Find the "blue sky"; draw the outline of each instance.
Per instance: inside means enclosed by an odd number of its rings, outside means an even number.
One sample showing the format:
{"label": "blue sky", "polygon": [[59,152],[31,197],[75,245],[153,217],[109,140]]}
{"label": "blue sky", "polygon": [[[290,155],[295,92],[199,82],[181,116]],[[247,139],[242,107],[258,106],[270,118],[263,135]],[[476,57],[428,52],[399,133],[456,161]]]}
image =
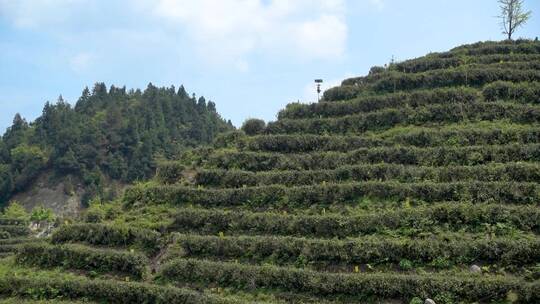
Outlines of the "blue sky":
{"label": "blue sky", "polygon": [[[324,78],[326,87],[336,85],[344,78],[366,74],[371,66],[387,63],[393,55],[397,61],[412,58],[434,51],[444,51],[458,45],[484,40],[499,40],[503,38],[496,17],[499,8],[495,0],[217,0],[0,0],[0,132],[9,126],[15,113],[19,112],[30,121],[37,117],[46,101],[55,101],[60,93],[69,102],[75,103],[83,88],[98,81],[130,88],[145,88],[149,81],[158,86],[183,85],[189,91],[213,100],[222,116],[238,126],[247,118],[253,117],[274,120],[278,111],[291,101],[311,102],[316,100],[313,78]],[[515,36],[533,38],[540,35],[540,3],[536,0],[525,0],[526,8],[533,11],[532,19]]]}

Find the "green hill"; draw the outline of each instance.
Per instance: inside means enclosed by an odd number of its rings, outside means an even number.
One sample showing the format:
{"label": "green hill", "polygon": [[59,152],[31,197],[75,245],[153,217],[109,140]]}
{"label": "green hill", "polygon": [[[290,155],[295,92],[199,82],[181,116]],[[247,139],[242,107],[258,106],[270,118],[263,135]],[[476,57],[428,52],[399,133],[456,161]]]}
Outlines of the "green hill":
{"label": "green hill", "polygon": [[[155,158],[168,158],[187,148],[210,143],[218,133],[234,129],[220,117],[213,102],[191,96],[181,86],[178,90],[173,87],[157,88],[150,83],[144,92],[111,86],[108,90],[104,83],[97,83],[91,92],[87,87],[73,107],[60,97],[56,104],[46,103],[42,115],[33,122],[29,123],[17,114],[12,125],[0,139],[0,206],[18,193],[44,188],[46,183],[55,190],[57,184],[63,184],[59,192],[50,194],[52,203],[63,199],[61,195],[74,196],[78,193],[83,205],[93,198],[112,199],[118,191],[113,186],[149,179],[155,172]],[[31,196],[31,200],[46,200],[46,195]]]}
{"label": "green hill", "polygon": [[317,104],[291,104],[279,113],[278,120],[261,127],[217,135],[213,145],[178,154],[175,161],[160,161],[155,179],[129,188],[120,202],[92,204],[79,222],[62,224],[47,243],[22,244],[16,256],[0,262],[0,294],[12,301],[20,299],[71,300],[116,303],[422,303],[429,298],[439,303],[539,303],[540,295],[540,42],[523,40],[477,43],[383,67],[374,67],[367,76],[344,80],[341,86],[328,90]]}

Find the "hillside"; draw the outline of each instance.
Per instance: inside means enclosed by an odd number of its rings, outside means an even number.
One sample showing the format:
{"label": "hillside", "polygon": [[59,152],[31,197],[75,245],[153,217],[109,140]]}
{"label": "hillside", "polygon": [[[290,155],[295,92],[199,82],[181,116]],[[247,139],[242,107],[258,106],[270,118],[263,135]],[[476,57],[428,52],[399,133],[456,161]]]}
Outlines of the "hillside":
{"label": "hillside", "polygon": [[[125,184],[148,179],[155,174],[156,159],[167,159],[187,148],[210,143],[218,133],[234,129],[220,117],[213,102],[191,96],[181,86],[178,90],[173,87],[157,88],[150,83],[144,92],[111,86],[108,90],[104,83],[97,83],[92,90],[85,88],[76,104],[72,106],[60,97],[57,103],[46,103],[41,116],[30,124],[18,114],[14,118],[13,124],[0,139],[0,207],[11,198],[19,200],[29,207],[34,204],[44,204],[55,209],[59,213],[69,213],[81,203],[86,204],[94,198],[113,199]],[[64,210],[63,205],[73,205]]]}
{"label": "hillside", "polygon": [[115,303],[423,303],[429,298],[439,303],[540,303],[540,43],[526,40],[472,44],[383,67],[374,67],[367,76],[344,80],[341,86],[326,91],[321,102],[313,104],[291,104],[279,113],[278,119],[259,129],[231,132],[217,136],[212,147],[204,147],[178,154],[175,161],[160,161],[155,179],[129,188],[121,201],[91,205],[80,222],[61,225],[47,243],[21,244],[16,255],[0,261],[0,294],[12,301],[24,299],[75,300]]}

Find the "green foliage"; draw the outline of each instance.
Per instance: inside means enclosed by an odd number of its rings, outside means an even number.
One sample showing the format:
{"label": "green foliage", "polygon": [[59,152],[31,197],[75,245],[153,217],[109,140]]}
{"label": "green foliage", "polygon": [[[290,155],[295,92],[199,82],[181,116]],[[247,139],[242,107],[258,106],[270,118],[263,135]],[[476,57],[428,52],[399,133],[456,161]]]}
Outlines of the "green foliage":
{"label": "green foliage", "polygon": [[[52,233],[50,245],[23,241],[24,223],[0,217],[0,256],[10,255],[21,246],[17,261],[22,266],[50,267],[55,279],[39,281],[45,271],[26,267],[26,275],[8,269],[17,265],[0,263],[0,297],[18,296],[40,298],[86,299],[97,302],[153,303],[214,302],[204,291],[186,299],[189,292],[159,285],[180,286],[211,291],[223,301],[313,303],[386,302],[423,303],[422,299],[435,299],[436,303],[539,302],[540,218],[540,134],[539,123],[540,43],[526,40],[478,43],[371,70],[368,76],[345,80],[342,85],[326,92],[324,101],[314,104],[293,103],[280,113],[277,122],[248,121],[241,130],[207,136],[204,110],[215,113],[215,105],[202,98],[189,97],[186,92],[149,86],[144,93],[96,85],[93,92],[86,90],[74,110],[66,102],[46,106],[43,116],[30,126],[19,115],[0,143],[0,189],[14,188],[17,173],[12,170],[11,152],[18,147],[39,147],[58,174],[79,177],[86,189],[85,200],[89,205],[79,224],[62,226]],[[157,167],[157,178],[129,187],[123,200],[105,204],[103,185],[113,180],[130,181],[146,179]],[[153,284],[125,284],[120,277],[149,281]],[[82,273],[93,281],[80,280],[70,273]],[[183,150],[195,144],[212,142],[207,146]],[[481,265],[481,272],[474,275],[472,265]],[[159,273],[149,278],[147,266]],[[118,279],[113,282],[99,279],[112,276]],[[174,100],[185,100],[189,105],[175,104]]]}
{"label": "green foliage", "polygon": [[32,209],[30,217],[31,222],[32,221],[41,221],[52,222],[55,220],[55,216],[53,210],[49,208],[46,208],[42,206],[37,206]]}
{"label": "green foliage", "polygon": [[[376,164],[345,166],[330,170],[296,170],[286,171],[278,170],[258,172],[235,170],[211,169],[200,169],[195,176],[195,184],[207,187],[216,187],[235,188],[247,186],[263,186],[277,184],[291,186],[310,185],[314,184],[346,182],[371,181],[369,180],[389,181],[393,180],[402,182],[417,181],[449,182],[466,181],[500,181],[533,182],[540,180],[540,164],[519,162],[517,163],[495,164],[468,166],[449,166],[441,167],[419,166],[409,166],[398,164]],[[171,178],[167,183],[171,184],[179,180]]]}
{"label": "green foliage", "polygon": [[493,54],[476,56],[460,55],[456,55],[449,57],[444,57],[433,54],[415,59],[400,62],[395,64],[395,70],[400,72],[413,73],[424,72],[430,70],[454,68],[466,64],[470,65],[487,64],[501,66],[501,62],[505,63],[508,62],[518,62],[537,61],[540,57],[538,54],[530,54],[510,53],[508,54]]}
{"label": "green foliage", "polygon": [[243,124],[241,128],[241,130],[245,132],[248,135],[254,135],[263,133],[265,129],[266,125],[266,124],[263,120],[259,119],[247,119]]}
{"label": "green foliage", "polygon": [[490,101],[505,100],[509,100],[516,101],[524,103],[540,103],[540,82],[517,83],[498,81],[485,86],[483,90],[483,95],[486,100]]}
{"label": "green foliage", "polygon": [[120,225],[111,226],[113,225],[88,223],[82,224],[64,225],[54,231],[50,241],[54,244],[58,244],[72,242],[81,242],[91,245],[114,246],[124,246],[122,247],[134,246],[151,253],[156,252],[160,247],[160,237],[159,233],[150,230],[133,228]]}
{"label": "green foliage", "polygon": [[427,202],[455,201],[488,202],[496,202],[510,204],[531,204],[540,200],[540,185],[536,183],[498,182],[462,182],[440,183],[427,182],[411,183],[385,182],[368,181],[370,182],[317,185],[290,187],[278,185],[229,189],[197,189],[189,187],[170,185],[161,186],[141,185],[128,188],[125,193],[123,200],[128,205],[169,203],[175,205],[184,205],[188,203],[199,204],[205,206],[224,206],[245,205],[262,207],[274,206],[295,208],[321,204],[354,204],[359,200],[365,198],[385,200],[390,198],[397,201],[408,199],[418,199]]}
{"label": "green foliage", "polygon": [[323,101],[329,101],[346,100],[351,99],[355,97],[359,94],[361,88],[357,86],[353,86],[344,85],[340,86],[339,86],[326,90],[323,95]]}
{"label": "green foliage", "polygon": [[154,303],[158,304],[201,303],[221,303],[225,304],[230,302],[211,295],[205,295],[191,290],[171,287],[164,287],[146,283],[126,282],[115,280],[102,280],[98,279],[92,280],[70,277],[66,278],[50,277],[42,277],[9,275],[0,277],[0,294],[7,295],[38,299],[53,299],[57,298],[66,299],[78,299],[83,298],[105,303],[130,304],[137,304]]}
{"label": "green foliage", "polygon": [[401,299],[406,300],[419,295],[423,297],[433,294],[449,293],[463,300],[472,302],[479,301],[493,301],[503,299],[508,291],[512,290],[518,293],[520,303],[531,303],[540,300],[540,296],[538,282],[528,283],[512,278],[483,278],[451,277],[439,275],[424,276],[391,274],[336,274],[269,266],[253,266],[234,263],[214,262],[185,259],[178,259],[164,266],[159,275],[165,282],[191,283],[196,282],[206,285],[218,283],[222,286],[228,286],[239,289],[268,288],[285,290],[295,292],[306,292],[317,295],[354,295],[356,299],[365,299],[373,296],[384,299]]}
{"label": "green foliage", "polygon": [[18,202],[16,201],[11,201],[4,211],[3,214],[6,218],[18,219],[22,220],[26,220],[30,219],[30,216],[23,206]]}
{"label": "green foliage", "polygon": [[7,238],[14,238],[19,237],[26,236],[30,235],[30,229],[25,225],[17,224],[15,225],[0,225],[0,232],[7,233]]}
{"label": "green foliage", "polygon": [[420,298],[417,297],[414,297],[414,299],[413,297],[409,303],[410,304],[424,304],[424,300],[423,302]]}
{"label": "green foliage", "polygon": [[95,249],[79,245],[61,245],[57,246],[42,244],[34,244],[31,243],[22,245],[18,251],[16,258],[17,262],[28,265],[46,267],[64,267],[68,269],[74,269],[90,271],[96,271],[102,273],[117,273],[130,275],[139,279],[145,277],[148,271],[147,268],[148,261],[146,257],[140,254],[127,251],[118,251],[107,249]]}
{"label": "green foliage", "polygon": [[158,154],[169,158],[186,148],[204,144],[210,144],[216,135],[233,128],[216,113],[214,103],[188,96],[183,87],[177,91],[174,87],[166,88],[157,88],[150,83],[145,91],[128,91],[124,88],[112,87],[108,90],[103,83],[97,83],[91,92],[86,88],[74,107],[60,98],[56,104],[47,103],[44,107],[43,114],[30,126],[18,115],[0,142],[0,203],[8,199],[15,192],[24,190],[47,166],[59,175],[73,175],[83,180],[85,191],[83,200],[84,205],[96,197],[104,198],[105,179],[109,178],[124,182],[149,179],[155,172],[155,159]]}
{"label": "green foliage", "polygon": [[446,269],[450,267],[451,266],[451,262],[447,257],[443,256],[439,256],[434,259],[433,260],[430,264],[433,267],[441,269]]}
{"label": "green foliage", "polygon": [[414,266],[412,261],[411,261],[407,259],[401,259],[399,262],[399,266],[402,270],[409,271],[407,270],[412,270]]}
{"label": "green foliage", "polygon": [[174,220],[169,229],[176,231],[215,235],[219,232],[224,232],[228,234],[241,234],[252,233],[256,234],[307,237],[332,238],[341,238],[380,233],[386,230],[400,230],[408,227],[416,231],[431,231],[439,227],[457,231],[462,230],[472,232],[482,231],[484,224],[504,224],[525,231],[531,231],[536,233],[540,232],[540,211],[533,206],[506,206],[498,204],[467,204],[443,203],[427,207],[416,207],[409,209],[387,210],[376,209],[372,212],[353,215],[328,214],[324,215],[292,215],[267,212],[233,211],[198,209],[186,208],[180,209],[174,216]]}
{"label": "green foliage", "polygon": [[4,202],[8,200],[10,195],[14,188],[14,183],[12,174],[9,168],[9,166],[0,164],[0,206],[4,204]]}
{"label": "green foliage", "polygon": [[509,103],[473,102],[469,103],[454,103],[429,105],[421,108],[391,108],[367,113],[331,118],[293,119],[283,119],[267,124],[267,134],[278,134],[282,133],[289,134],[295,133],[312,134],[340,134],[361,133],[376,130],[386,130],[399,125],[423,125],[433,123],[441,124],[474,121],[481,121],[506,120],[516,123],[534,123],[540,120],[540,107],[536,105],[529,105]]}
{"label": "green foliage", "polygon": [[487,145],[521,143],[525,144],[538,142],[540,138],[540,128],[500,122],[485,124],[467,124],[450,127],[445,127],[436,129],[419,127],[394,128],[384,133],[375,135],[355,136],[351,135],[337,136],[302,134],[264,135],[238,139],[236,146],[240,151],[251,151],[293,153],[319,151],[339,151],[344,152],[361,148],[371,148],[397,145],[423,147],[442,146],[458,146]]}
{"label": "green foliage", "polygon": [[432,90],[422,90],[411,92],[404,92],[381,95],[376,95],[364,96],[354,99],[338,102],[322,102],[310,104],[291,104],[277,114],[279,119],[291,118],[290,119],[327,117],[331,117],[376,111],[384,109],[400,107],[411,107],[416,108],[422,106],[437,104],[454,103],[466,103],[474,101],[478,96],[478,92],[470,88],[459,87],[457,88],[444,88]]}
{"label": "green foliage", "polygon": [[539,144],[529,144],[525,145],[513,144],[506,145],[492,145],[461,147],[446,146],[423,148],[395,146],[387,147],[365,148],[343,152],[323,152],[291,154],[285,154],[243,151],[219,151],[205,157],[204,165],[210,168],[229,169],[239,169],[249,171],[287,170],[301,170],[334,169],[345,165],[387,163],[393,163],[407,165],[441,166],[458,165],[480,165],[495,162],[540,161]]}
{"label": "green foliage", "polygon": [[156,178],[159,182],[163,183],[168,184],[174,183],[178,181],[183,177],[183,172],[187,169],[184,165],[178,162],[170,161],[166,162],[159,163],[156,174]]}
{"label": "green foliage", "polygon": [[90,202],[89,207],[83,212],[82,217],[85,223],[100,223],[107,220],[112,220],[118,216],[121,212],[119,204],[115,202],[106,203],[98,200]]}
{"label": "green foliage", "polygon": [[12,149],[10,153],[11,155],[11,166],[12,174],[14,177],[14,189],[18,191],[23,190],[32,181],[34,180],[47,163],[48,157],[43,150],[36,146],[31,146],[23,144]]}
{"label": "green foliage", "polygon": [[[243,258],[253,262],[261,263],[268,259],[272,260],[273,264],[292,265],[303,259],[319,266],[371,264],[379,264],[392,263],[397,264],[403,270],[412,270],[414,263],[427,264],[440,268],[449,268],[452,264],[471,263],[476,261],[504,265],[529,265],[540,259],[540,241],[532,237],[509,238],[505,237],[497,238],[480,237],[476,235],[442,234],[442,235],[416,239],[376,236],[339,240],[331,240],[265,236],[242,236],[238,237],[218,236],[174,235],[174,240],[183,247],[182,256],[194,257],[198,258],[217,257],[230,259]],[[443,264],[438,260],[445,254],[447,264]]]}

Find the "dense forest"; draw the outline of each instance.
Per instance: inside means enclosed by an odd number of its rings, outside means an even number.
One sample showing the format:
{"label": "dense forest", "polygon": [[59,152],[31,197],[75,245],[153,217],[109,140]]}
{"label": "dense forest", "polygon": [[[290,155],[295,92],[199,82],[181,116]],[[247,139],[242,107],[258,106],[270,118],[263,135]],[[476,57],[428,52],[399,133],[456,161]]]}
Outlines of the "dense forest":
{"label": "dense forest", "polygon": [[139,180],[144,180],[152,176],[158,159],[166,159],[188,147],[211,142],[216,134],[233,128],[231,122],[224,121],[216,111],[215,103],[208,101],[203,97],[190,96],[182,85],[178,90],[174,86],[158,88],[150,83],[145,90],[128,90],[112,86],[108,90],[104,83],[96,83],[91,92],[87,87],[73,107],[60,96],[56,103],[46,103],[41,116],[33,122],[28,122],[18,114],[14,117],[13,123],[0,139],[0,205],[4,204],[14,193],[25,190],[43,171],[51,169],[55,176],[71,175],[80,178],[84,186],[83,204],[97,196],[103,195],[103,184],[109,179],[128,183]]}

